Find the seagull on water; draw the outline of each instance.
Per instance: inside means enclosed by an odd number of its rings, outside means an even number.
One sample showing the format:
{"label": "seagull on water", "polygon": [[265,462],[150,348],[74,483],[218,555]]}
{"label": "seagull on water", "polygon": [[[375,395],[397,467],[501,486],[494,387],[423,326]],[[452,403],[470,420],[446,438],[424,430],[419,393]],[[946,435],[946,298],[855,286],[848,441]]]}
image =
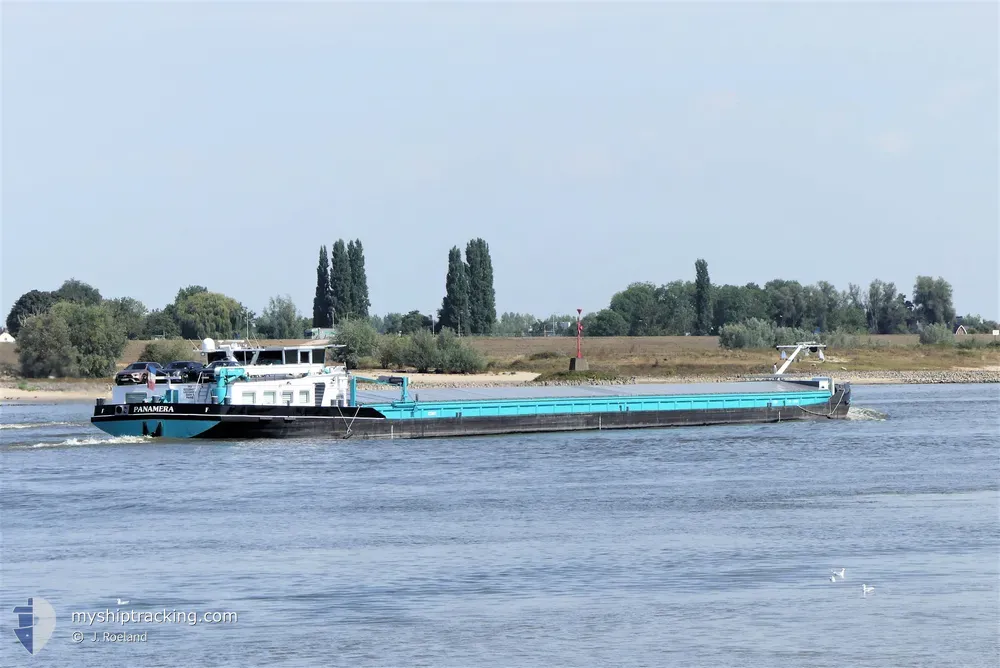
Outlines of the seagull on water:
{"label": "seagull on water", "polygon": [[831,571],[833,572],[835,576],[839,576],[842,579],[846,578],[845,577],[845,568],[841,568],[838,572],[838,570],[835,570]]}
{"label": "seagull on water", "polygon": [[832,582],[836,582],[837,579],[835,575],[831,575],[829,579],[831,583]]}
{"label": "seagull on water", "polygon": [[126,605],[130,602],[127,600],[122,600],[121,598],[117,598],[117,605]]}
{"label": "seagull on water", "polygon": [[869,586],[865,584],[862,585],[863,592],[863,596],[867,595],[869,593],[873,593],[875,588],[874,586]]}

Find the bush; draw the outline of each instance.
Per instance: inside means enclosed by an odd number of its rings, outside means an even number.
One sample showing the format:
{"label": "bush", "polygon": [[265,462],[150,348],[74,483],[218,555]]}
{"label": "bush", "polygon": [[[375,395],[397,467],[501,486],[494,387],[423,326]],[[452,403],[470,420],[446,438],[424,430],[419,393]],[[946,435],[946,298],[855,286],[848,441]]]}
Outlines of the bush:
{"label": "bush", "polygon": [[538,361],[550,359],[555,359],[563,357],[560,353],[552,351],[544,351],[540,352],[529,355],[528,360],[531,361]]}
{"label": "bush", "polygon": [[197,361],[198,353],[193,349],[191,344],[183,340],[165,340],[149,342],[143,349],[136,361],[143,362],[156,362],[163,365],[173,361]]}
{"label": "bush", "polygon": [[751,318],[741,323],[723,325],[719,333],[719,345],[728,349],[761,349],[772,348],[777,345],[789,345],[801,341],[813,340],[816,336],[802,329],[786,327],[778,327],[767,321],[755,318]]}
{"label": "bush", "polygon": [[940,344],[949,345],[954,343],[955,338],[953,333],[948,326],[941,324],[933,324],[924,327],[919,336],[920,343],[926,345],[936,345]]}
{"label": "bush", "polygon": [[478,351],[468,346],[460,344],[449,351],[446,362],[443,363],[444,370],[449,373],[479,373],[486,369],[486,361],[483,355]]}
{"label": "bush", "polygon": [[379,341],[379,335],[369,320],[362,319],[342,323],[335,340],[336,343],[345,346],[336,351],[340,359],[349,369],[358,368],[361,358],[375,355]]}
{"label": "bush", "polygon": [[392,369],[405,365],[405,352],[408,339],[392,334],[379,335],[376,353],[376,358],[380,367],[384,369]]}
{"label": "bush", "polygon": [[440,357],[436,339],[429,331],[420,330],[409,337],[404,354],[404,363],[408,366],[414,367],[419,373],[427,373],[430,369],[438,367]]}
{"label": "bush", "polygon": [[956,347],[960,349],[970,350],[973,349],[978,349],[986,347],[987,343],[970,336],[968,337],[956,338]]}
{"label": "bush", "polygon": [[728,349],[759,349],[770,348],[775,345],[775,327],[772,323],[755,318],[752,318],[742,323],[724,324],[719,333],[719,345]]}

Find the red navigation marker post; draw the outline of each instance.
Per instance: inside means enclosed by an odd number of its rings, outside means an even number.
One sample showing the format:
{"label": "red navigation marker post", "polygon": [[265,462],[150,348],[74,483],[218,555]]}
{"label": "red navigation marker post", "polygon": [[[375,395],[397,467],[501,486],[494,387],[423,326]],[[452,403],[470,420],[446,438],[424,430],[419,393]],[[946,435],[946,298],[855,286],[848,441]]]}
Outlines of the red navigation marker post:
{"label": "red navigation marker post", "polygon": [[582,332],[583,330],[581,317],[582,309],[578,308],[577,339],[577,347],[576,358],[582,358],[581,348],[582,340]]}

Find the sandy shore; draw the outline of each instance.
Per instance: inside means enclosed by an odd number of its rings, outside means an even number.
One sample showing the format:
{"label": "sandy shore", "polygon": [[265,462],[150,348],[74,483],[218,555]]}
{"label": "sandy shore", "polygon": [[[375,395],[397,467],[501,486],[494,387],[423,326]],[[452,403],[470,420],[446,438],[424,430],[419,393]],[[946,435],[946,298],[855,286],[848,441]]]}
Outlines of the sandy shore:
{"label": "sandy shore", "polygon": [[[0,383],[0,402],[8,404],[23,403],[91,403],[98,398],[111,398],[111,385],[105,382],[60,381],[10,382]],[[877,384],[919,384],[1000,383],[1000,366],[980,369],[961,368],[948,371],[873,371],[839,372],[832,374],[837,381],[860,385]],[[507,372],[495,374],[407,374],[413,388],[428,387],[499,387],[531,384],[538,374],[530,372]],[[625,378],[614,381],[602,381],[597,384],[723,382],[745,380],[746,376],[702,376],[677,377],[645,377]],[[386,371],[360,371],[362,375],[376,376],[386,375]],[[549,385],[574,385],[580,383],[573,381],[554,381]]]}
{"label": "sandy shore", "polygon": [[53,389],[31,386],[27,389],[20,389],[16,387],[0,387],[0,402],[5,403],[67,403],[82,402],[93,403],[96,398],[104,397],[110,399],[111,392],[107,383],[100,386],[88,386],[72,389]]}

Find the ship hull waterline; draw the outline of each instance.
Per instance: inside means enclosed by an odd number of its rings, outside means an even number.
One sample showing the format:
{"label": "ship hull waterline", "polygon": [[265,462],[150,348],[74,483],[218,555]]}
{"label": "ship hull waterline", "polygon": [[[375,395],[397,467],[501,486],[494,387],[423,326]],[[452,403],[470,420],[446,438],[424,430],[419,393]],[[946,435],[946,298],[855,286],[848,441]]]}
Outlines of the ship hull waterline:
{"label": "ship hull waterline", "polygon": [[693,426],[755,424],[846,418],[850,405],[850,385],[840,387],[825,401],[810,404],[740,408],[714,408],[588,412],[555,414],[421,418],[388,418],[371,406],[345,407],[241,406],[210,404],[175,404],[154,413],[152,406],[143,409],[150,412],[133,413],[137,406],[107,404],[97,407],[91,420],[93,425],[113,436],[149,436],[173,439],[197,438],[214,439],[272,439],[314,437],[333,439],[373,439],[430,438],[617,429],[636,429]]}

